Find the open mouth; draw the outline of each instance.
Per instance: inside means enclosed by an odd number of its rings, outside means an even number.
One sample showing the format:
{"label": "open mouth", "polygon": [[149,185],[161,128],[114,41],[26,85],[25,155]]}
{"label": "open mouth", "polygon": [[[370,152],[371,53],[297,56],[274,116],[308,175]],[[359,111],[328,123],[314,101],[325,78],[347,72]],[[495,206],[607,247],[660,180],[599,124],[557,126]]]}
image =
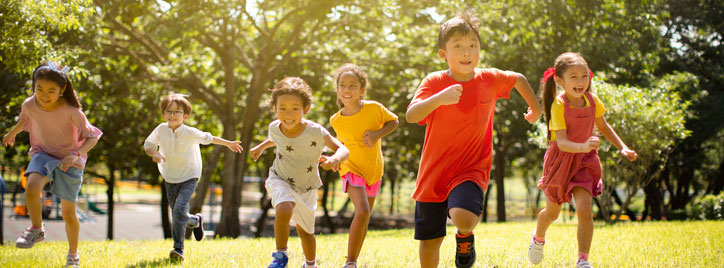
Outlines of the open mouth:
{"label": "open mouth", "polygon": [[468,65],[472,64],[472,61],[461,61],[460,64],[463,65]]}
{"label": "open mouth", "polygon": [[583,93],[584,89],[583,87],[574,87],[573,89],[575,93],[579,93],[579,94]]}
{"label": "open mouth", "polygon": [[282,120],[283,123],[287,125],[289,125],[294,124],[295,120]]}

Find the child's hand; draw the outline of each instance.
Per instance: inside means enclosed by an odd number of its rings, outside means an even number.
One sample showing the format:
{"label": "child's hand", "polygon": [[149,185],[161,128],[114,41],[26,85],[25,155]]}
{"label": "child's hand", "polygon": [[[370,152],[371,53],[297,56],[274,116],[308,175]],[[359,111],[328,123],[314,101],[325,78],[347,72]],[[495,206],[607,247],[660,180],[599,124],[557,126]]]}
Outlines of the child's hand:
{"label": "child's hand", "polygon": [[152,157],[153,161],[159,164],[165,162],[165,158],[158,152],[156,152]]}
{"label": "child's hand", "polygon": [[377,136],[375,131],[371,131],[369,130],[365,132],[362,139],[363,144],[368,147],[373,147],[379,139],[379,137]]}
{"label": "child's hand", "polygon": [[232,151],[236,153],[241,153],[243,150],[242,146],[240,145],[241,141],[230,141],[226,146]]}
{"label": "child's hand", "polygon": [[585,152],[588,152],[594,150],[598,150],[598,148],[600,144],[600,138],[597,136],[591,136],[584,144],[584,148]]}
{"label": "child's hand", "polygon": [[440,105],[444,105],[457,104],[462,93],[463,89],[460,84],[454,84],[444,89],[433,96]]}
{"label": "child's hand", "polygon": [[540,110],[536,112],[534,111],[529,107],[527,111],[524,115],[524,117],[527,121],[531,123],[535,123],[540,118],[541,114]]}
{"label": "child's hand", "polygon": [[9,132],[3,136],[3,145],[6,146],[13,146],[14,144],[15,137],[16,135],[11,132],[13,131]]}
{"label": "child's hand", "polygon": [[638,156],[636,152],[628,148],[625,148],[620,151],[621,155],[628,158],[630,161],[634,161],[636,160]]}
{"label": "child's hand", "polygon": [[319,157],[319,161],[321,164],[322,168],[326,169],[324,170],[329,170],[338,171],[341,161],[334,157],[328,157],[323,155]]}
{"label": "child's hand", "polygon": [[253,160],[256,162],[263,152],[264,150],[260,147],[262,146],[258,145],[250,149],[249,153]]}
{"label": "child's hand", "polygon": [[80,157],[74,153],[71,153],[71,154],[67,156],[62,160],[61,169],[64,173],[65,172],[71,167],[74,162],[80,159]]}

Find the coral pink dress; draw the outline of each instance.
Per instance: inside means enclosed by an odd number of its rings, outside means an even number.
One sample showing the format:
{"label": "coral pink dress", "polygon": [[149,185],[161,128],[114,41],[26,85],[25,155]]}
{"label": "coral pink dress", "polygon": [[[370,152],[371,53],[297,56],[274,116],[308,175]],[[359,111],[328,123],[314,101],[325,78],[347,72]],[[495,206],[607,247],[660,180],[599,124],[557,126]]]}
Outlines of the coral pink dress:
{"label": "coral pink dress", "polygon": [[[549,201],[559,204],[571,201],[573,187],[580,187],[588,191],[593,196],[599,196],[602,190],[601,169],[600,161],[596,150],[585,153],[573,153],[561,151],[558,146],[556,141],[551,141],[544,157],[544,166],[542,176],[538,183],[538,187],[542,189]],[[593,134],[593,129],[595,121],[595,114],[596,104],[589,92],[584,94],[591,106],[581,108],[571,107],[564,95],[559,95],[564,105],[564,114],[567,139],[579,143],[585,143]]]}

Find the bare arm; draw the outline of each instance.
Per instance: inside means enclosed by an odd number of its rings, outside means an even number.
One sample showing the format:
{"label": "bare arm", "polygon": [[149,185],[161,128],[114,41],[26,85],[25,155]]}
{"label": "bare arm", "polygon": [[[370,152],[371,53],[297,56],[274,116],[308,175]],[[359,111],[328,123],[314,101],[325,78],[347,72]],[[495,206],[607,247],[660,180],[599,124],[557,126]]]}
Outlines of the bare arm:
{"label": "bare arm", "polygon": [[339,171],[339,165],[345,160],[346,160],[349,155],[349,150],[338,140],[330,135],[325,135],[325,145],[336,152],[330,157],[323,157],[319,160],[322,160],[322,164],[321,164],[324,169],[331,169],[335,171]]}
{"label": "bare arm", "polygon": [[528,110],[524,116],[526,120],[532,123],[536,122],[540,117],[542,113],[541,110],[540,105],[537,99],[533,90],[529,84],[525,76],[518,73],[518,77],[515,86],[515,88],[524,99],[529,106]]}
{"label": "bare arm", "polygon": [[260,156],[266,149],[271,147],[275,147],[276,145],[274,142],[269,139],[265,139],[264,141],[250,149],[249,153],[253,160],[256,162]]}
{"label": "bare arm", "polygon": [[463,89],[460,84],[454,84],[431,96],[424,100],[417,102],[409,107],[406,113],[406,119],[408,123],[415,123],[422,120],[440,106],[454,104],[458,103],[460,97]]}
{"label": "bare arm", "polygon": [[365,145],[369,147],[374,146],[378,140],[384,137],[389,134],[396,129],[399,124],[399,120],[392,120],[384,123],[383,127],[376,131],[366,131],[364,135],[362,140]]}
{"label": "bare arm", "polygon": [[84,143],[80,146],[78,150],[65,157],[62,161],[61,170],[66,171],[69,169],[74,162],[79,160],[81,155],[87,154],[97,143],[99,139],[97,138],[87,138]]}
{"label": "bare arm", "polygon": [[231,141],[218,137],[214,136],[211,143],[214,144],[222,145],[227,147],[232,151],[238,153],[242,152],[243,150],[242,146],[240,145],[241,141]]}
{"label": "bare arm", "polygon": [[626,145],[620,138],[617,134],[607,122],[603,116],[595,119],[595,124],[598,129],[604,136],[608,140],[618,149],[623,156],[627,157],[630,161],[634,161],[638,156],[635,151],[629,149]]}
{"label": "bare arm", "polygon": [[586,142],[582,143],[573,142],[567,138],[566,130],[565,129],[561,130],[555,130],[557,144],[560,150],[565,152],[576,153],[584,153],[588,152],[592,150],[597,150],[600,143],[599,137],[595,136],[591,136]]}
{"label": "bare arm", "polygon": [[3,145],[6,146],[13,146],[16,135],[20,133],[22,131],[24,124],[24,120],[20,119],[16,125],[6,134],[3,137]]}

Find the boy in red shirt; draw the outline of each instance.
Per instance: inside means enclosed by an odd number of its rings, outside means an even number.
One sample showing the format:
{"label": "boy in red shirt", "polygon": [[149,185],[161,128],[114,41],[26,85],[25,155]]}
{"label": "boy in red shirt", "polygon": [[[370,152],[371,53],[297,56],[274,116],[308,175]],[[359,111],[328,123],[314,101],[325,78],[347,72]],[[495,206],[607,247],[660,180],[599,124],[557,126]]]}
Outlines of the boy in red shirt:
{"label": "boy in red shirt", "polygon": [[475,261],[475,255],[473,231],[481,216],[484,190],[488,185],[492,158],[492,132],[495,103],[498,98],[509,98],[510,90],[515,87],[530,107],[524,118],[532,123],[539,119],[541,110],[534,93],[523,74],[491,68],[487,69],[475,68],[480,58],[480,39],[477,26],[478,20],[466,12],[445,22],[440,29],[438,39],[438,55],[447,62],[450,69],[429,74],[421,83],[406,113],[407,121],[427,126],[416,186],[413,197],[416,201],[415,216],[415,239],[420,241],[420,260],[422,268],[437,267],[439,260],[439,249],[445,235],[446,217],[450,217],[457,228],[457,249],[455,261],[456,267],[472,267]]}

